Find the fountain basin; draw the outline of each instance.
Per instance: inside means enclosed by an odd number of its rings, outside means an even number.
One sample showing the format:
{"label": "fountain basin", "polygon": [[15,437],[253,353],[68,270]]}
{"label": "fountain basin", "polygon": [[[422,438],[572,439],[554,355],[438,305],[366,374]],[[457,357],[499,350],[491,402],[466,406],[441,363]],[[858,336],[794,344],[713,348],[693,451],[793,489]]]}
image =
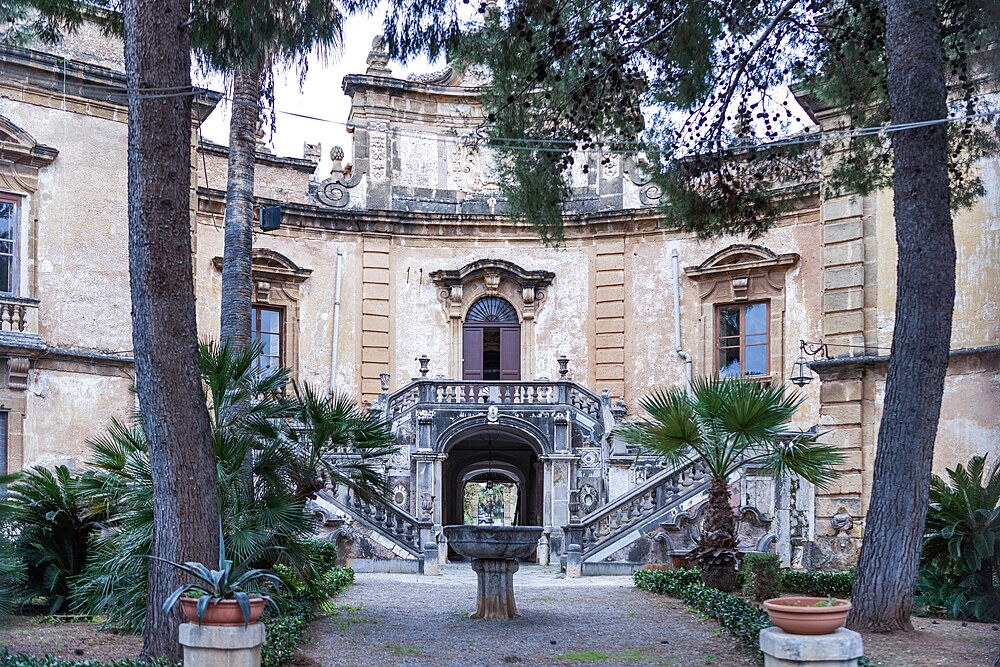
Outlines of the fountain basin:
{"label": "fountain basin", "polygon": [[529,557],[535,550],[544,528],[536,526],[487,526],[453,525],[444,527],[444,534],[450,546],[461,555],[472,558],[472,568],[477,574],[477,610],[469,616],[473,619],[506,620],[518,617],[513,590],[513,575],[519,568],[517,559]]}
{"label": "fountain basin", "polygon": [[481,559],[518,559],[527,558],[534,554],[543,531],[541,526],[496,526],[453,525],[444,527],[444,533],[450,546],[462,556]]}

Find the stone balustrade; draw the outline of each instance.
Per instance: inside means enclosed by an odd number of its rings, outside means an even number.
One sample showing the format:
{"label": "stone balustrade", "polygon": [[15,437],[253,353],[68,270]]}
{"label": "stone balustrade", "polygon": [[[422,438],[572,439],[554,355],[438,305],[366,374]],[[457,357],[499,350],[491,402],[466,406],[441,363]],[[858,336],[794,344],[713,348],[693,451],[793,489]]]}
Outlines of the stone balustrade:
{"label": "stone balustrade", "polygon": [[12,297],[0,297],[0,332],[5,332],[38,335],[38,311],[39,301],[35,299]]}

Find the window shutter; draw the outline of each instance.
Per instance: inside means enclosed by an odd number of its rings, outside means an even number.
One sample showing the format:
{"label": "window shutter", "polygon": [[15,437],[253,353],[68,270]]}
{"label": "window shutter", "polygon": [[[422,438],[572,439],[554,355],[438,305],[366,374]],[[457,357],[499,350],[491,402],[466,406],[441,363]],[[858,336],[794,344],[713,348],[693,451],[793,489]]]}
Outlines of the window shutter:
{"label": "window shutter", "polygon": [[520,328],[509,327],[505,327],[500,329],[500,380],[520,381]]}
{"label": "window shutter", "polygon": [[483,332],[482,328],[476,328],[466,327],[463,333],[463,380],[483,380]]}

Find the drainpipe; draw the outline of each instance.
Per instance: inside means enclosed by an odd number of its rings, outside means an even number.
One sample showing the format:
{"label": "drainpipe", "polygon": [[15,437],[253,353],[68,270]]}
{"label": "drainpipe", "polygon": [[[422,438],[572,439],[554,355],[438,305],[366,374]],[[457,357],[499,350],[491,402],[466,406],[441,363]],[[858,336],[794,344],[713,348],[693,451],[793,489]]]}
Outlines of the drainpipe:
{"label": "drainpipe", "polygon": [[331,360],[331,373],[330,390],[331,394],[336,394],[337,388],[337,370],[339,334],[339,327],[341,296],[342,268],[344,253],[343,246],[338,246],[336,259],[335,280],[332,345]]}
{"label": "drainpipe", "polygon": [[682,349],[681,342],[680,295],[679,276],[680,271],[679,266],[679,254],[676,248],[672,250],[673,284],[674,317],[675,331],[675,349],[677,356],[686,364],[686,386],[689,394],[691,391],[693,376],[693,366],[692,357]]}

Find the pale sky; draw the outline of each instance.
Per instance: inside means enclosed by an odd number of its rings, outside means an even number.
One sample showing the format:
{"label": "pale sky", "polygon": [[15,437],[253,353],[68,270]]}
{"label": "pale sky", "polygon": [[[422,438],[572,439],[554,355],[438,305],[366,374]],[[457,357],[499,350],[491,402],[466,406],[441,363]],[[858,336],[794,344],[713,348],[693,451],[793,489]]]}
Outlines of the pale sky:
{"label": "pale sky", "polygon": [[[320,173],[329,165],[329,149],[336,144],[342,146],[346,154],[345,161],[351,161],[351,136],[345,130],[351,99],[342,92],[341,83],[346,74],[363,74],[367,67],[366,61],[374,37],[381,34],[385,11],[384,6],[374,15],[349,17],[345,23],[343,52],[325,67],[316,59],[311,60],[306,81],[300,90],[297,74],[293,71],[278,74],[275,86],[275,104],[278,111],[277,128],[270,147],[277,156],[303,157],[303,143],[322,143],[323,160]],[[202,134],[206,140],[228,145],[229,104],[224,100],[202,126]],[[432,65],[424,57],[405,66],[395,62],[389,63],[394,77],[405,78],[411,72],[421,73],[440,68],[442,64]],[[224,82],[219,78],[202,78],[198,83],[215,90],[223,90]],[[283,111],[307,115],[325,120],[312,120],[286,115]]]}

